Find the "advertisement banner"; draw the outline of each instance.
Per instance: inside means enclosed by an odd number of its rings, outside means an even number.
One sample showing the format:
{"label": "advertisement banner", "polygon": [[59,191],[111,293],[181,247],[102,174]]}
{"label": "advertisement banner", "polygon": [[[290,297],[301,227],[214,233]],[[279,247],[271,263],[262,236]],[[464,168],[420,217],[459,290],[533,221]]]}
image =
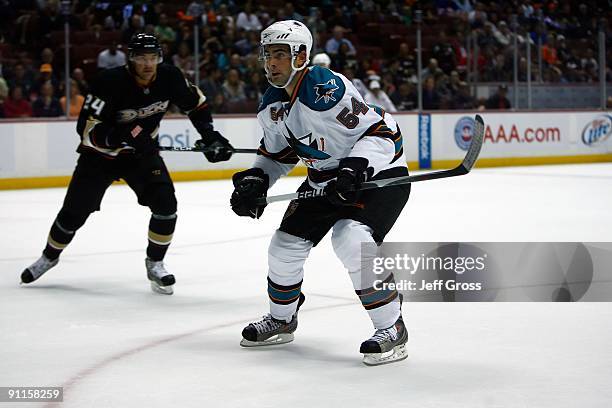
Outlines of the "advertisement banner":
{"label": "advertisement banner", "polygon": [[[612,117],[609,113],[599,112],[574,113],[568,112],[497,113],[482,112],[485,123],[485,133],[480,158],[501,158],[546,157],[599,154],[612,151]],[[434,160],[444,160],[461,159],[467,150],[473,130],[474,116],[463,114],[439,114],[432,116],[432,155]]]}
{"label": "advertisement banner", "polygon": [[[563,162],[589,161],[585,157],[599,157],[608,160],[612,150],[612,116],[609,112],[593,111],[587,112],[482,113],[486,125],[483,146],[478,165],[499,165],[555,163],[555,158],[564,158]],[[76,148],[79,142],[75,121],[0,122],[0,142],[4,148],[0,152],[0,179],[54,177],[71,175],[77,159]],[[443,163],[442,167],[448,167],[444,161],[462,160],[470,144],[475,115],[464,113],[436,113],[419,115],[414,113],[395,113],[394,117],[402,133],[406,160],[423,168],[436,167],[436,162]],[[249,167],[254,161],[253,154],[236,154],[227,162],[211,164],[200,154],[184,152],[164,152],[163,155],[171,172],[191,172],[241,169]],[[246,148],[258,148],[263,133],[254,116],[215,116],[215,127],[237,147]],[[162,146],[191,147],[200,136],[187,118],[168,118],[161,122],[159,137]],[[532,161],[512,162],[517,159],[531,159]]]}
{"label": "advertisement banner", "polygon": [[418,136],[419,168],[422,169],[431,169],[431,114],[419,114]]}

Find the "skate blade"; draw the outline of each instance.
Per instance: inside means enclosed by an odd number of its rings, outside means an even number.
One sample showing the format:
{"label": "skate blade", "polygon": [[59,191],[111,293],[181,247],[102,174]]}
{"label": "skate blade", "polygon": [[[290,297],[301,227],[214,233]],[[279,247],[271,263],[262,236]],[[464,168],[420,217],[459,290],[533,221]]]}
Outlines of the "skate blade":
{"label": "skate blade", "polygon": [[283,333],[276,335],[265,341],[260,342],[254,341],[250,341],[243,338],[239,344],[243,347],[261,347],[265,346],[278,345],[288,343],[294,340],[294,335],[291,333]]}
{"label": "skate blade", "polygon": [[404,343],[395,347],[390,351],[386,353],[380,353],[364,354],[363,362],[365,365],[372,366],[381,365],[403,360],[409,356]]}
{"label": "skate blade", "polygon": [[153,291],[160,294],[168,295],[172,295],[173,293],[173,285],[165,286],[161,286],[156,283],[152,281],[150,282],[152,291]]}

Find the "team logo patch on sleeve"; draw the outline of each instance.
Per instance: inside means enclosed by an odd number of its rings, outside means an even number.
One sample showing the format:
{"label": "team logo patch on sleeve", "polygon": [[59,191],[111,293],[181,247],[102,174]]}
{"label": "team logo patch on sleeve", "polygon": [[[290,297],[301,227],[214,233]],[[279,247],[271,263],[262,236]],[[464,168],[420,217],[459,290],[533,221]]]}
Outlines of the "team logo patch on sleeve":
{"label": "team logo patch on sleeve", "polygon": [[337,101],[334,96],[334,92],[340,88],[336,85],[336,80],[333,78],[328,81],[324,83],[314,85],[314,89],[316,93],[316,98],[315,103],[318,103],[322,98],[325,103],[328,103],[330,100],[335,102]]}

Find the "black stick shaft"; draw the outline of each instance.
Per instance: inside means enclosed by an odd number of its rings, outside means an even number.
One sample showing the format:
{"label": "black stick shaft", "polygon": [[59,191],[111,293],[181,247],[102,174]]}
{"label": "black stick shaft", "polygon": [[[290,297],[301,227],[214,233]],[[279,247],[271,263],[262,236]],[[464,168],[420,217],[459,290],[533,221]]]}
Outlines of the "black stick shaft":
{"label": "black stick shaft", "polygon": [[[210,151],[214,151],[214,149],[201,149],[193,147],[186,147],[164,146],[159,146],[159,151],[186,152],[193,152],[204,153]],[[234,148],[232,153],[248,153],[252,154],[257,153],[258,149],[244,148]]]}

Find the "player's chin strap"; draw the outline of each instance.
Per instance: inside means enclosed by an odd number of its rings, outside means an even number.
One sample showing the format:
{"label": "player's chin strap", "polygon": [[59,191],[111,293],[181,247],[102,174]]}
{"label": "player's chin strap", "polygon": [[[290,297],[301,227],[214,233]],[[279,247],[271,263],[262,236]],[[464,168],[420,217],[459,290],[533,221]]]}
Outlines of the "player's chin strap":
{"label": "player's chin strap", "polygon": [[[361,184],[359,190],[365,190],[407,184],[415,182],[445,178],[464,175],[470,172],[478,158],[482,146],[484,133],[484,121],[480,115],[476,115],[475,119],[473,136],[470,146],[462,162],[455,168],[446,170],[424,173],[425,174],[403,176],[369,181]],[[274,202],[290,200],[312,198],[325,196],[324,189],[319,189],[274,196],[263,197],[256,200],[256,205],[264,205]]]}
{"label": "player's chin strap", "polygon": [[292,58],[291,62],[292,72],[289,77],[285,84],[281,86],[275,85],[271,80],[269,76],[268,70],[266,68],[266,79],[268,80],[269,84],[276,88],[283,89],[285,88],[290,84],[294,77],[296,73],[305,69],[308,65],[309,61],[305,61],[301,68],[296,68],[294,65],[297,55],[293,55]]}

